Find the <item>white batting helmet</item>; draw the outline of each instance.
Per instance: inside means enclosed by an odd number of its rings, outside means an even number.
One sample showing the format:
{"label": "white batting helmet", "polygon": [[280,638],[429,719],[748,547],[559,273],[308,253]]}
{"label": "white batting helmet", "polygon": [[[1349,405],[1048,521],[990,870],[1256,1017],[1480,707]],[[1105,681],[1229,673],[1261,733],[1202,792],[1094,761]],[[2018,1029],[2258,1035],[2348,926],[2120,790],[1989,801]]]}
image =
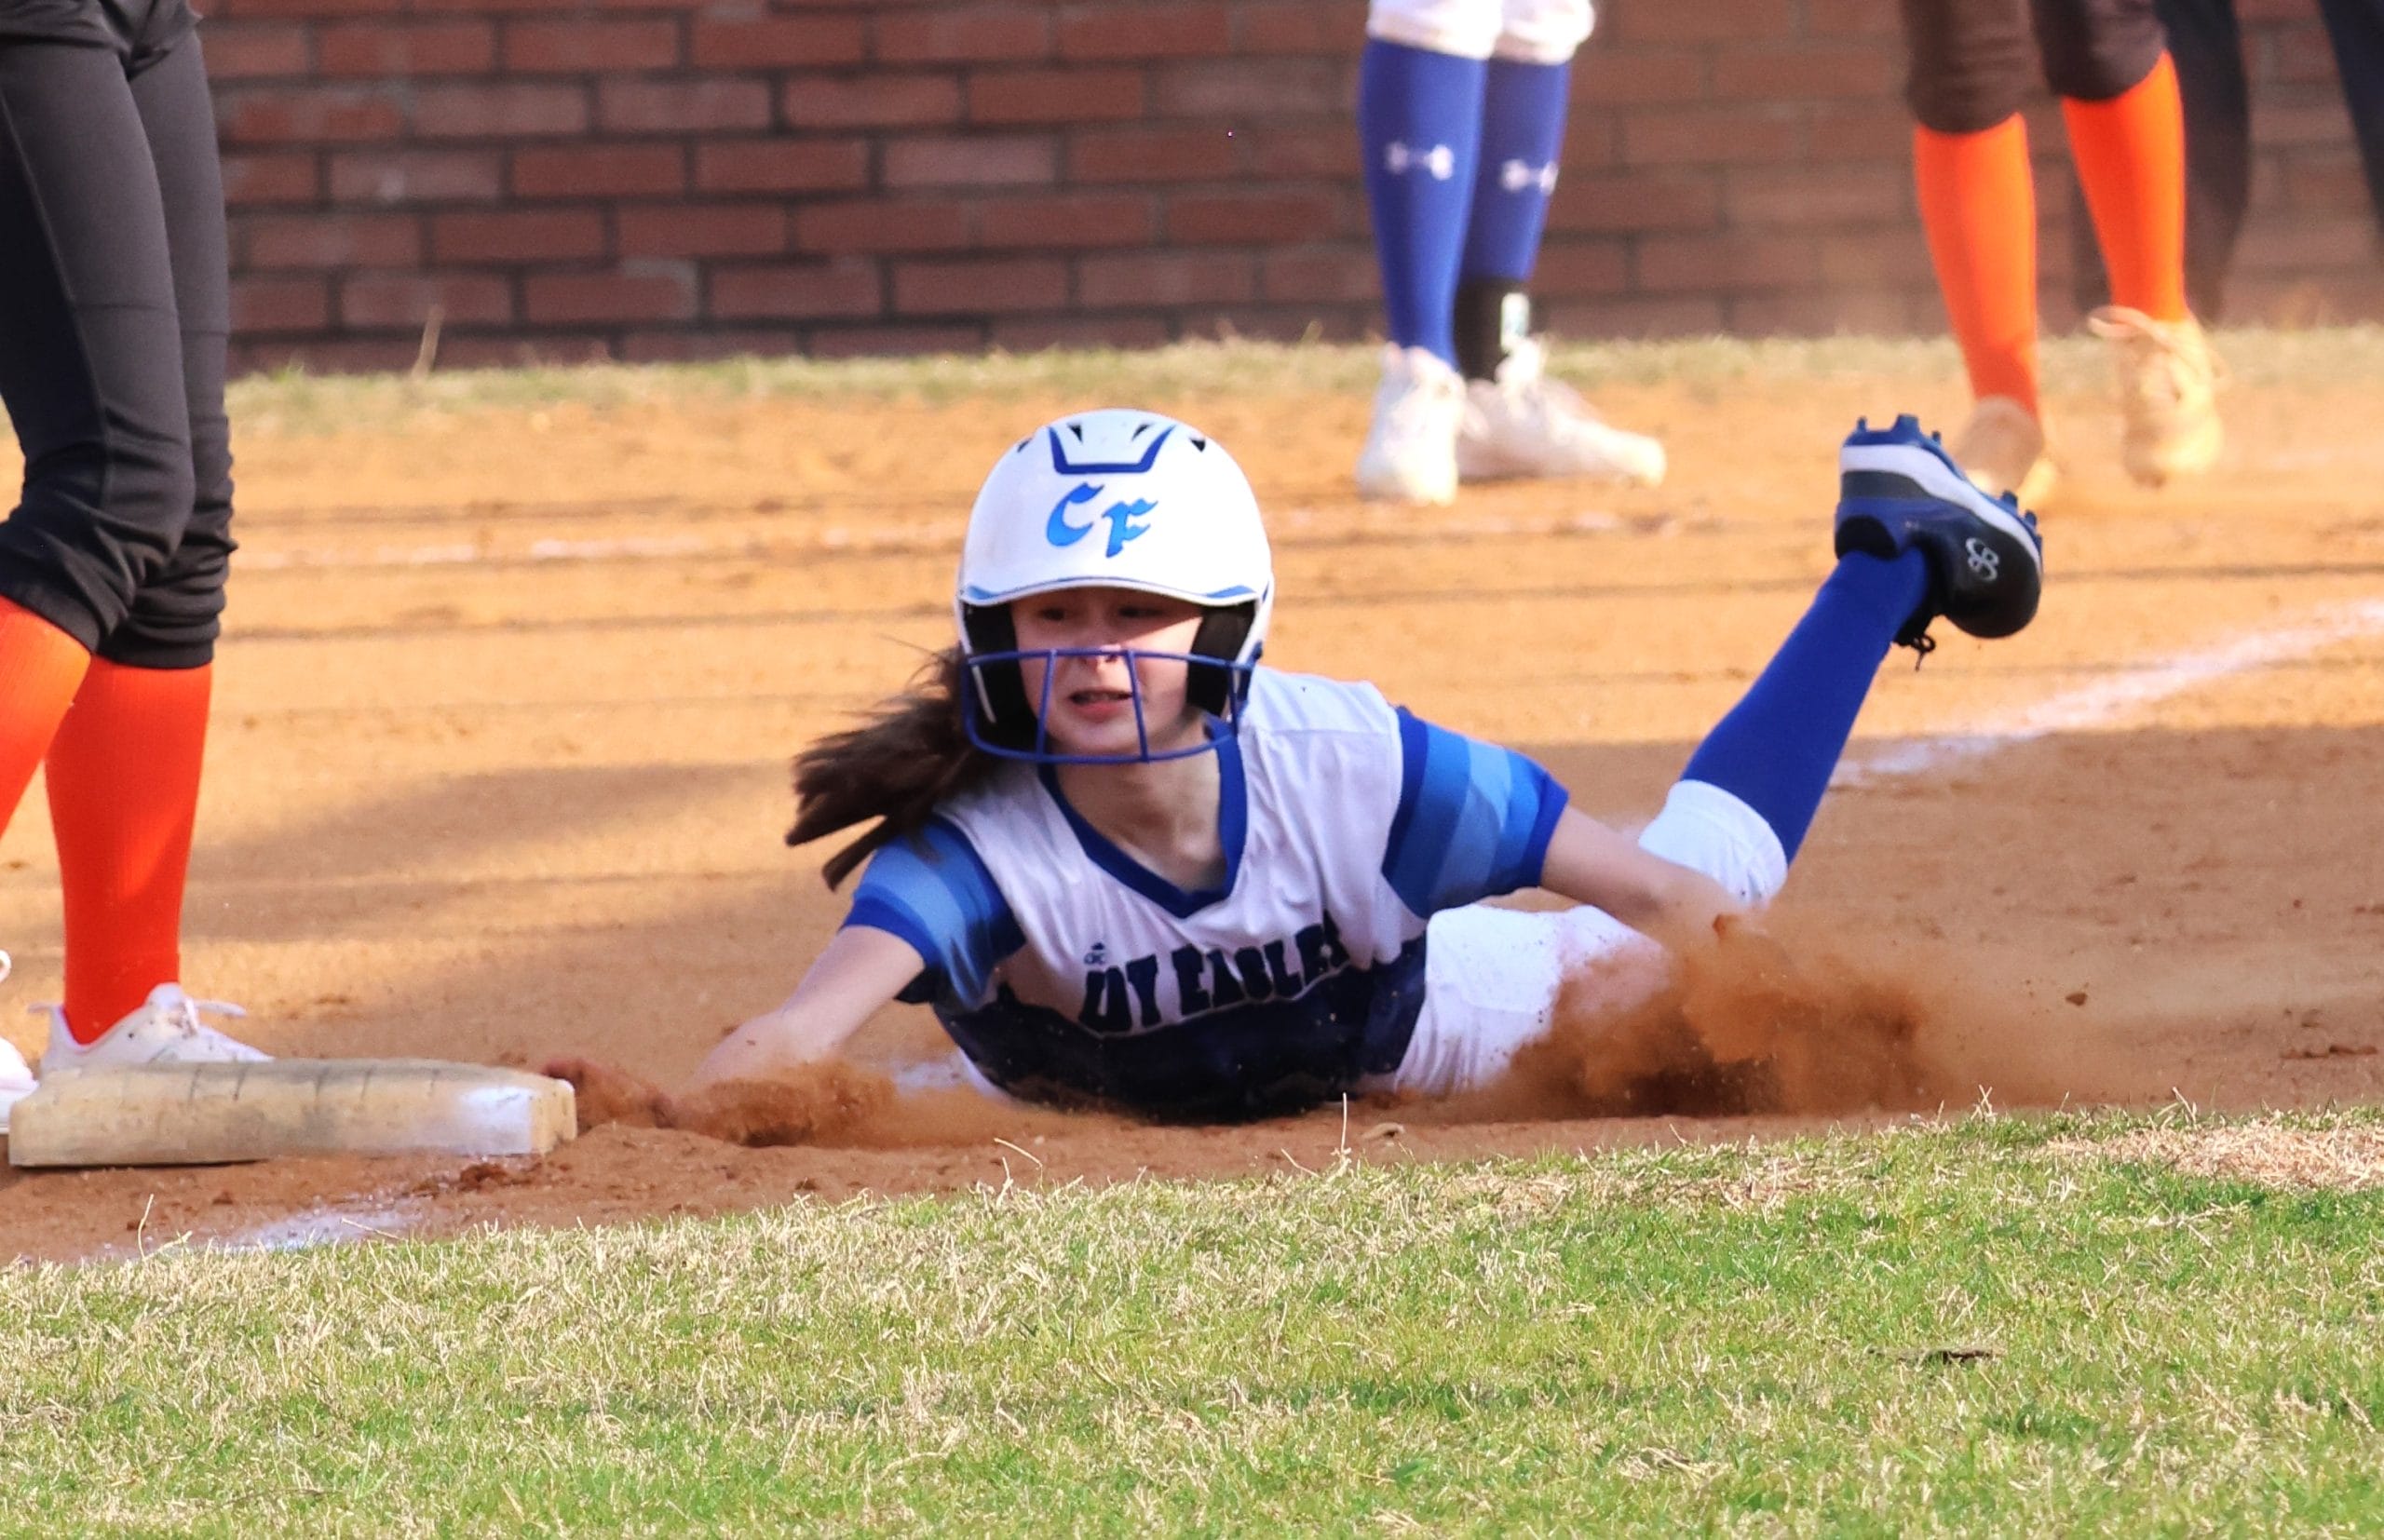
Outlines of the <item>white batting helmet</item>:
{"label": "white batting helmet", "polygon": [[1267,628],[1274,588],[1270,550],[1254,493],[1244,473],[1220,444],[1188,425],[1152,412],[1108,409],[1063,417],[1023,439],[992,468],[974,504],[967,529],[955,595],[955,621],[994,748],[1033,742],[1036,727],[1018,666],[1009,602],[1032,595],[1077,588],[1118,587],[1187,601],[1210,612],[1194,639],[1191,702],[1231,723],[1237,716]]}

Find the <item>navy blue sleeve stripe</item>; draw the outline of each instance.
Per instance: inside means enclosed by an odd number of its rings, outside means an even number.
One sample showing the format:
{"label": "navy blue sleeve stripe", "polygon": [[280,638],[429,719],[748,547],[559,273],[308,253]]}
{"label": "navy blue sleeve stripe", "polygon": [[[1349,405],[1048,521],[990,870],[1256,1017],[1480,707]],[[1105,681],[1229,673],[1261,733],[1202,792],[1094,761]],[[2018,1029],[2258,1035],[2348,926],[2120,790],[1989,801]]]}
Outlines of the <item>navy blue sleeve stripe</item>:
{"label": "navy blue sleeve stripe", "polygon": [[959,829],[937,818],[908,838],[885,846],[873,857],[858,888],[847,924],[869,925],[900,937],[920,952],[926,976],[958,1000],[972,1002],[982,993],[995,966],[1024,945],[1023,932],[985,864]]}
{"label": "navy blue sleeve stripe", "polygon": [[859,894],[840,928],[861,926],[887,932],[906,942],[920,954],[923,968],[935,969],[941,965],[944,951],[939,939],[920,917],[898,900],[879,892]]}
{"label": "navy blue sleeve stripe", "polygon": [[1443,861],[1457,837],[1457,823],[1469,799],[1469,767],[1461,740],[1454,745],[1444,741],[1452,736],[1402,710],[1402,807],[1406,816],[1405,828],[1397,830],[1386,851],[1383,871],[1397,894],[1420,916],[1435,912]]}
{"label": "navy blue sleeve stripe", "polygon": [[1381,870],[1409,909],[1422,916],[1535,885],[1539,877],[1555,821],[1565,802],[1565,793],[1542,768],[1524,755],[1423,723],[1402,710],[1402,789]]}
{"label": "navy blue sleeve stripe", "polygon": [[860,926],[887,932],[910,945],[921,957],[922,970],[896,997],[909,1004],[931,1004],[941,993],[944,969],[942,951],[934,936],[916,915],[895,900],[879,894],[860,894],[839,929]]}
{"label": "navy blue sleeve stripe", "polygon": [[1402,708],[1397,710],[1402,762],[1402,790],[1388,834],[1384,867],[1385,875],[1389,876],[1395,854],[1404,849],[1421,790],[1421,768],[1429,749],[1429,726]]}

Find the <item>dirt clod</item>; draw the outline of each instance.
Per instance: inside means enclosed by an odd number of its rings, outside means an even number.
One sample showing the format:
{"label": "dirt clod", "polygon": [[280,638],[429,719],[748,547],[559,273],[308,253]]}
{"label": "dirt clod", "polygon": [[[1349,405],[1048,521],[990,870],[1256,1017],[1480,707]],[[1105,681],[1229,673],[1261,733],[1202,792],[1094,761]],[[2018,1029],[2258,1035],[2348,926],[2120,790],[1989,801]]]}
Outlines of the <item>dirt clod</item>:
{"label": "dirt clod", "polygon": [[467,1165],[455,1175],[454,1187],[461,1191],[479,1191],[490,1188],[522,1184],[530,1180],[529,1169],[495,1161],[478,1161]]}
{"label": "dirt clod", "polygon": [[542,1067],[543,1074],[569,1082],[574,1087],[577,1129],[583,1134],[595,1128],[610,1124],[639,1128],[669,1128],[667,1095],[657,1086],[617,1067],[585,1059],[569,1058],[550,1060]]}
{"label": "dirt clod", "polygon": [[670,1103],[671,1126],[737,1144],[757,1147],[803,1144],[850,1128],[893,1102],[894,1087],[885,1075],[833,1060],[803,1071],[763,1078],[723,1082]]}
{"label": "dirt clod", "polygon": [[603,1125],[677,1129],[750,1147],[800,1145],[850,1129],[893,1103],[893,1085],[886,1075],[835,1060],[770,1076],[723,1082],[678,1098],[623,1070],[585,1060],[572,1059],[550,1061],[544,1073],[574,1085],[581,1133]]}

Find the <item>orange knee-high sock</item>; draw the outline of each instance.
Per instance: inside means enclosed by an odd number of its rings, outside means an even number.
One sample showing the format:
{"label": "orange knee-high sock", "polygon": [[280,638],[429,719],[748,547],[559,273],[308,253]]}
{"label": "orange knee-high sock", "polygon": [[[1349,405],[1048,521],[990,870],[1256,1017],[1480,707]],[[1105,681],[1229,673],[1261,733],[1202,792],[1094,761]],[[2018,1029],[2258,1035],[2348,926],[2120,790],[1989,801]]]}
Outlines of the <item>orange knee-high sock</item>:
{"label": "orange knee-high sock", "polygon": [[34,771],[42,762],[92,659],[82,644],[48,621],[6,600],[0,600],[0,831],[7,827]]}
{"label": "orange knee-high sock", "polygon": [[2184,269],[2185,193],[2184,130],[2177,77],[2170,57],[2164,52],[2146,78],[2117,97],[2100,102],[2064,99],[2063,109],[2072,154],[2106,265],[2114,302],[2161,320],[2181,320],[2188,313]]}
{"label": "orange knee-high sock", "polygon": [[65,1011],[76,1041],[88,1043],[142,1003],[156,985],[179,979],[182,907],[199,787],[212,668],[168,670],[131,668],[96,659],[54,738],[47,760],[47,790],[61,868],[65,941]]}
{"label": "orange knee-high sock", "polygon": [[1921,215],[1940,288],[1975,397],[2004,396],[2016,399],[2033,414],[2038,411],[2038,330],[2035,199],[2025,122],[2017,115],[1976,134],[1948,134],[1918,127],[1915,134],[1915,164]]}

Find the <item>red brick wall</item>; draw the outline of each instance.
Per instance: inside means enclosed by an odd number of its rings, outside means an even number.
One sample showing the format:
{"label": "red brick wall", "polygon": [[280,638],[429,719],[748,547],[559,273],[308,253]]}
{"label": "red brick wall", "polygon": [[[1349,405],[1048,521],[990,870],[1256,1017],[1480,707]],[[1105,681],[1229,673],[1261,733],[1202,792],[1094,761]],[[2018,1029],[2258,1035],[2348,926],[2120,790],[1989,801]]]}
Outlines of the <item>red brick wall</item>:
{"label": "red brick wall", "polygon": [[[1137,344],[1198,334],[1361,335],[1375,324],[1375,287],[1351,121],[1360,0],[218,0],[204,32],[224,142],[241,362],[374,368],[411,362],[431,305],[443,313],[442,363],[600,356],[644,360],[752,349],[826,354],[1099,342]],[[1578,75],[1575,114],[1538,288],[1551,323],[1571,335],[1934,328],[1938,317],[1914,217],[1891,0],[1612,0]],[[2366,208],[2326,49],[2308,0],[2247,0],[2261,167],[2238,310],[2372,315],[2384,307]],[[2049,288],[2059,288],[2067,204],[2056,118],[2043,118]]]}

